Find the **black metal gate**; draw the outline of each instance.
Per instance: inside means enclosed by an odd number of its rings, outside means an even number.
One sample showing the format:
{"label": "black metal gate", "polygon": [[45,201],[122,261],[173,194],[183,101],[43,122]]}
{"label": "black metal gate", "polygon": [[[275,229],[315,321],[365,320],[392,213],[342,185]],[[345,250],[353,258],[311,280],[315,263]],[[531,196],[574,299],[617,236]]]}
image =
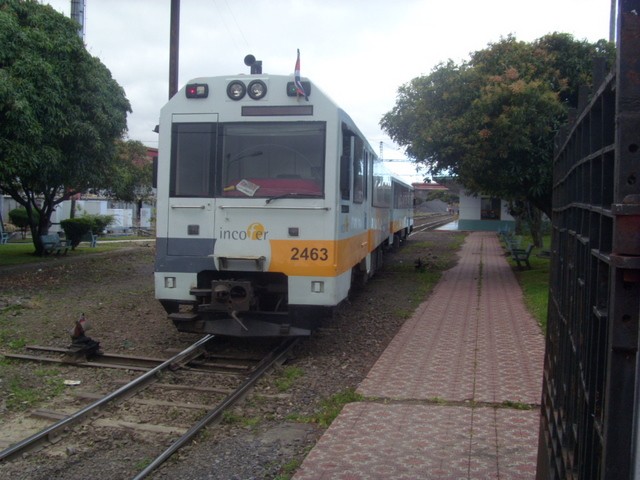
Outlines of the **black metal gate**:
{"label": "black metal gate", "polygon": [[640,478],[640,461],[638,436],[640,391],[638,351],[640,300],[640,0],[619,0],[616,69],[606,77],[557,146],[554,169],[552,262],[542,402],[542,409],[537,479],[623,479]]}

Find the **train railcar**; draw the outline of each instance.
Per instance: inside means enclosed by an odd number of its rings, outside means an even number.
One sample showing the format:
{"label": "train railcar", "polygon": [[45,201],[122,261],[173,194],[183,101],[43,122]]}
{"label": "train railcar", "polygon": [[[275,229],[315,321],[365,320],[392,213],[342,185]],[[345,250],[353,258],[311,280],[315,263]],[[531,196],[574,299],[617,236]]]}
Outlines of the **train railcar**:
{"label": "train railcar", "polygon": [[380,265],[383,250],[406,237],[412,228],[412,188],[382,171],[378,158],[350,117],[309,80],[302,79],[303,93],[294,82],[294,76],[255,74],[191,79],[161,110],[157,178],[157,246],[155,268],[155,294],[179,331],[236,336],[284,336],[307,335],[315,328],[319,309],[336,306],[347,297],[353,282],[364,283]]}

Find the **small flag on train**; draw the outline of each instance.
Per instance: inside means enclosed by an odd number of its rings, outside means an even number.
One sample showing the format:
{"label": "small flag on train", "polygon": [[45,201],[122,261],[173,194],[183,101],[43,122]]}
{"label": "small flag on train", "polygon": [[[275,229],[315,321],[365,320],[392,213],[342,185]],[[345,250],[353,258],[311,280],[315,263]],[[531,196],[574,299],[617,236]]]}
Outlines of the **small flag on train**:
{"label": "small flag on train", "polygon": [[306,101],[308,101],[308,96],[301,82],[300,69],[300,51],[301,50],[297,49],[297,58],[295,66],[294,78],[294,82],[296,90],[297,96],[304,96]]}

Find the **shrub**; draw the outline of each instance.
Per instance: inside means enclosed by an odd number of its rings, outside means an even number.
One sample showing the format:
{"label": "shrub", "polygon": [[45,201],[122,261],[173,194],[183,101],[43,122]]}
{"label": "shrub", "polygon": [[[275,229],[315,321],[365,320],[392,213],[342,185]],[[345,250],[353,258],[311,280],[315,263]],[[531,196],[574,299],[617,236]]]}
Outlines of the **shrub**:
{"label": "shrub", "polygon": [[93,220],[93,225],[91,231],[95,234],[99,234],[105,231],[107,227],[113,222],[114,218],[112,215],[86,215]]}
{"label": "shrub", "polygon": [[[29,228],[29,222],[28,218],[27,211],[24,207],[20,207],[10,211],[8,215],[12,224],[18,228],[22,233],[24,239],[24,235]],[[37,210],[32,211],[35,221],[38,222],[39,220],[39,214]]]}
{"label": "shrub", "polygon": [[83,236],[91,232],[95,234],[101,233],[113,220],[113,216],[103,215],[84,215],[80,217],[64,220],[60,223],[67,239],[73,250],[81,241]]}
{"label": "shrub", "polygon": [[61,221],[61,226],[64,230],[67,241],[73,249],[79,244],[83,236],[89,233],[91,230],[93,223],[90,218],[83,216],[83,217],[68,219]]}

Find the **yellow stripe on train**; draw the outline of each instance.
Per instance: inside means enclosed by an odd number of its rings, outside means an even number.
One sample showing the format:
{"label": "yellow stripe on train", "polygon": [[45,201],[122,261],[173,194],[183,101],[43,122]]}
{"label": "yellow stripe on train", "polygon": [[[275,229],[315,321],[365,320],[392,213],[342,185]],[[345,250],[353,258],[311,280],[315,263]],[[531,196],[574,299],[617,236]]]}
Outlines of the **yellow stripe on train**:
{"label": "yellow stripe on train", "polygon": [[328,240],[270,240],[271,251],[270,272],[280,272],[293,276],[317,276],[334,277],[347,271],[369,253],[370,246],[367,231],[356,236],[346,239],[336,241]]}

